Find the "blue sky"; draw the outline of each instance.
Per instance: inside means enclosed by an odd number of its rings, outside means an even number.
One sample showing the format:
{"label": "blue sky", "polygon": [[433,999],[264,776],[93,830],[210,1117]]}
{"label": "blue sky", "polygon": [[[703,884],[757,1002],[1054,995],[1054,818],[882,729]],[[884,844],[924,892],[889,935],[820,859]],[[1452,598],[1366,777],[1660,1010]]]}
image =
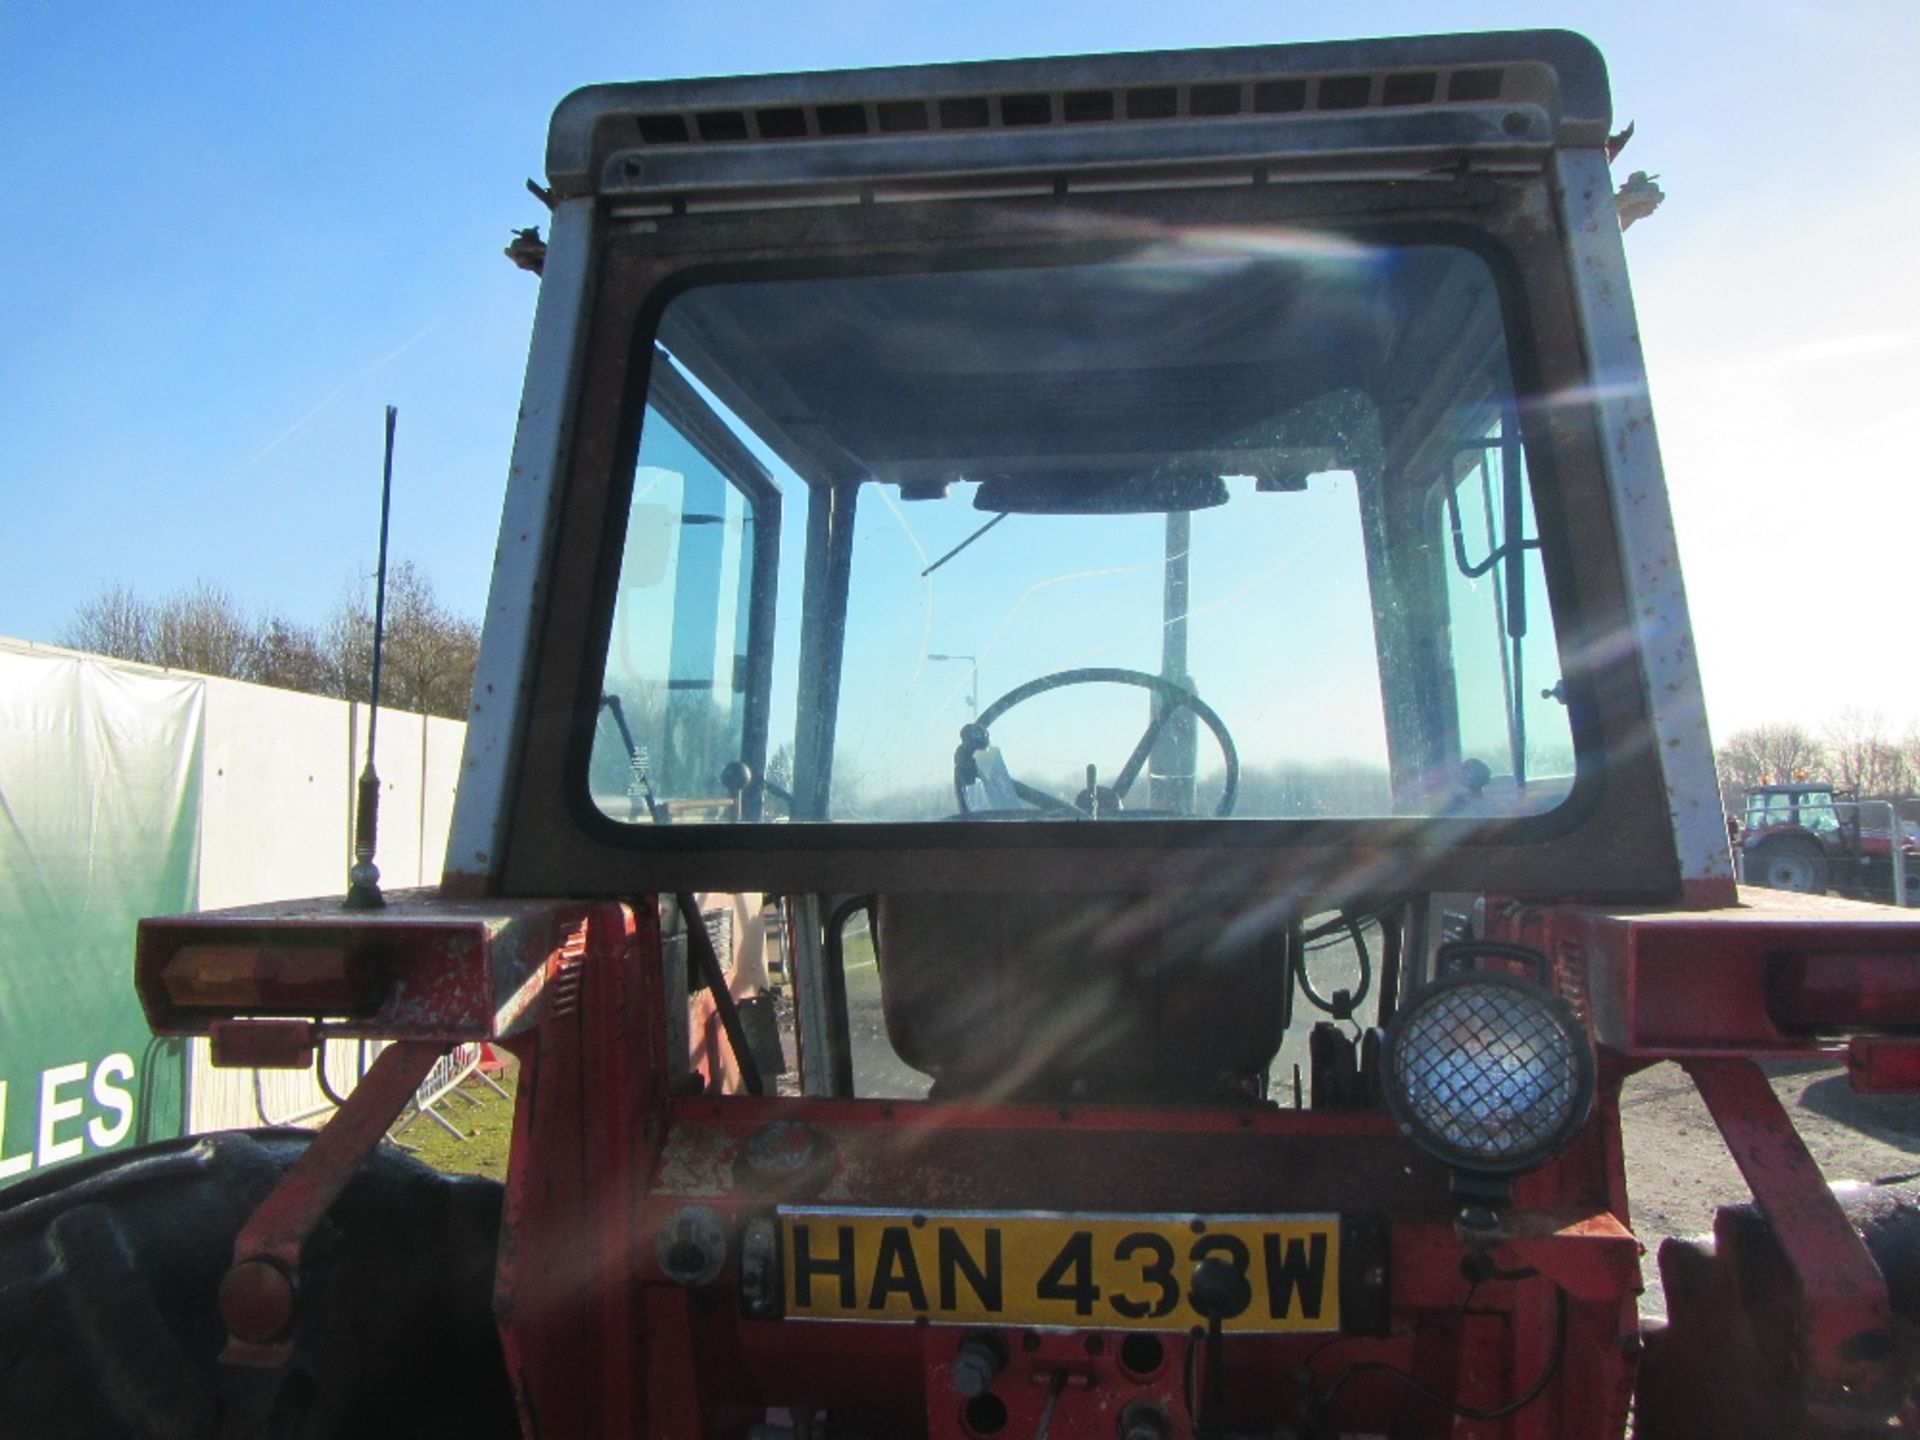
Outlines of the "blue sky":
{"label": "blue sky", "polygon": [[[1609,56],[1619,117],[1639,124],[1621,168],[1657,171],[1673,199],[1628,237],[1716,730],[1772,718],[1819,718],[1843,703],[1881,710],[1896,731],[1920,717],[1920,673],[1909,664],[1920,490],[1908,435],[1920,417],[1920,275],[1909,259],[1920,224],[1920,149],[1907,116],[1920,13],[1911,3],[1654,5],[1101,3],[783,5],[716,0],[696,6],[433,4],[10,4],[0,11],[0,176],[12,201],[0,319],[0,634],[52,641],[80,602],[115,580],[154,596],[205,577],[252,605],[318,621],[373,551],[383,404],[401,407],[394,548],[418,560],[460,610],[482,608],[536,285],[499,255],[512,227],[544,219],[520,182],[540,170],[546,118],[562,93],[595,80],[1560,23],[1587,32]],[[1804,577],[1783,593],[1768,571]],[[1830,672],[1838,685],[1785,680]]]}

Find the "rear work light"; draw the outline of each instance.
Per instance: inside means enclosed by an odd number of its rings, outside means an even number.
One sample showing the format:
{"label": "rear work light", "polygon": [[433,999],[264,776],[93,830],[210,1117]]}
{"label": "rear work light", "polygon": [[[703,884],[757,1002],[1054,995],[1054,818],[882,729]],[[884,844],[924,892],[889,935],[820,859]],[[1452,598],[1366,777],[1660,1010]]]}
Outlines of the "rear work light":
{"label": "rear work light", "polygon": [[1535,983],[1499,972],[1469,971],[1437,980],[1396,1015],[1385,1042],[1385,1096],[1405,1136],[1458,1171],[1495,1177],[1517,1175],[1544,1163],[1562,1151],[1586,1121],[1596,1084],[1594,1052],[1583,1026],[1565,1002]]}
{"label": "rear work light", "polygon": [[168,959],[159,977],[168,1001],[177,1009],[239,1014],[310,1016],[366,1014],[377,1008],[385,988],[384,966],[364,950],[331,946],[236,943],[185,944]]}
{"label": "rear work light", "polygon": [[1767,998],[1770,1017],[1785,1032],[1879,1029],[1905,1030],[1920,1029],[1920,957],[1904,955],[1832,953],[1777,955],[1769,961]]}

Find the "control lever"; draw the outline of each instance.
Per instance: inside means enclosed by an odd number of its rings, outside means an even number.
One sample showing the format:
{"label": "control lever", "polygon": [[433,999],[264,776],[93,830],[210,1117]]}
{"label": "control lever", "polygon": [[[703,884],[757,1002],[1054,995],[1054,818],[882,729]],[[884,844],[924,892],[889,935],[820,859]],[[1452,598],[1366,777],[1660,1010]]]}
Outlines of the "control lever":
{"label": "control lever", "polygon": [[1242,1272],[1218,1257],[1208,1257],[1194,1268],[1189,1299],[1193,1309],[1207,1319],[1205,1384],[1196,1429],[1197,1440],[1221,1440],[1224,1420],[1223,1390],[1224,1370],[1223,1321],[1244,1312],[1252,1301],[1252,1286]]}

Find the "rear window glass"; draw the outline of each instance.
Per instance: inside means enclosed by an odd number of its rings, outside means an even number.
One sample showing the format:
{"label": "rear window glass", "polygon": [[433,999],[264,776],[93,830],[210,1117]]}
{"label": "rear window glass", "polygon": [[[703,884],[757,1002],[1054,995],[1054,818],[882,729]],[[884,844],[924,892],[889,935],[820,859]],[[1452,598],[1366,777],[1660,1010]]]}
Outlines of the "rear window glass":
{"label": "rear window glass", "polygon": [[591,773],[594,801],[607,816],[642,823],[1263,819],[1539,813],[1566,797],[1575,763],[1496,280],[1475,251],[1439,244],[1388,246],[1279,235],[1227,237],[1074,266],[726,282],[687,290],[669,304],[655,335]]}

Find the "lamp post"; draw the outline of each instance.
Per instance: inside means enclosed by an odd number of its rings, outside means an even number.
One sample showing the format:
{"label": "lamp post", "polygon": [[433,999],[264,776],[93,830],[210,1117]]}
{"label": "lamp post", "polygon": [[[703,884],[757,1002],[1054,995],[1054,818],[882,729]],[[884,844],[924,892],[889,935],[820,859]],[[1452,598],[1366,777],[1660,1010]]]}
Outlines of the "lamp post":
{"label": "lamp post", "polygon": [[973,666],[969,679],[969,688],[968,701],[972,718],[977,719],[979,711],[978,700],[978,671],[977,656],[969,654],[929,653],[925,658],[931,661],[952,662],[966,662]]}

